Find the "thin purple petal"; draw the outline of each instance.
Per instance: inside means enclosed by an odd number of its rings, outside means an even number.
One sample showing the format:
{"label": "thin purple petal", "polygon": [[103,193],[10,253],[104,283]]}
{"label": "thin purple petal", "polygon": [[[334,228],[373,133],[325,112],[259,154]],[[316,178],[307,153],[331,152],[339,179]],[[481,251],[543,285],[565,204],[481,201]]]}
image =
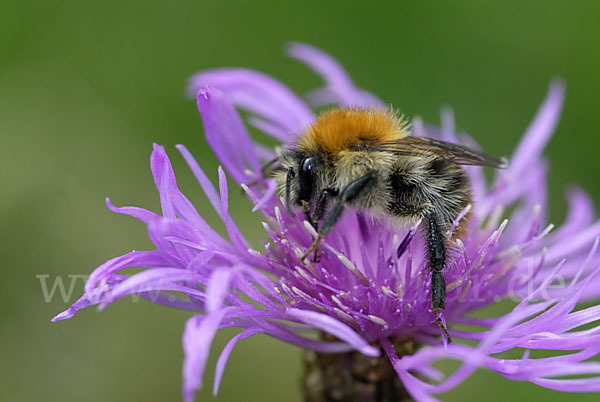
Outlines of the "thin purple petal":
{"label": "thin purple petal", "polygon": [[515,178],[519,178],[528,168],[533,163],[537,161],[542,150],[554,131],[559,119],[564,99],[565,86],[563,82],[559,80],[554,80],[551,84],[546,97],[542,105],[539,109],[534,119],[528,128],[522,140],[513,155],[507,172],[507,176]]}
{"label": "thin purple petal", "polygon": [[378,349],[371,346],[364,339],[348,326],[333,318],[327,315],[315,312],[292,308],[287,310],[287,315],[300,321],[314,326],[343,340],[358,350],[365,355],[374,357],[379,356],[380,353]]}
{"label": "thin purple petal", "polygon": [[320,103],[314,106],[322,106],[329,103],[333,100],[337,103],[344,105],[361,106],[383,106],[384,104],[373,95],[356,87],[345,70],[333,57],[317,48],[303,43],[296,43],[288,44],[287,51],[290,56],[303,62],[324,78],[327,85],[326,89],[321,92],[319,98],[315,97],[312,98]]}
{"label": "thin purple petal", "polygon": [[[190,87],[190,93],[194,95],[208,85],[214,86],[224,92],[235,105],[247,110],[279,126],[285,133],[298,132],[312,122],[314,116],[311,110],[291,91],[287,87],[270,77],[252,70],[231,68],[227,69],[219,69],[201,72],[192,77]],[[240,149],[244,149],[240,144],[236,144]],[[289,138],[277,138],[285,141]],[[227,121],[220,120],[221,125]]]}
{"label": "thin purple petal", "polygon": [[240,117],[227,95],[218,89],[210,86],[206,86],[198,91],[197,104],[203,122],[205,134],[208,142],[219,159],[238,183],[245,183],[250,181],[245,173],[246,168],[256,172],[260,171],[261,165],[258,157],[254,151],[254,147],[249,135]]}

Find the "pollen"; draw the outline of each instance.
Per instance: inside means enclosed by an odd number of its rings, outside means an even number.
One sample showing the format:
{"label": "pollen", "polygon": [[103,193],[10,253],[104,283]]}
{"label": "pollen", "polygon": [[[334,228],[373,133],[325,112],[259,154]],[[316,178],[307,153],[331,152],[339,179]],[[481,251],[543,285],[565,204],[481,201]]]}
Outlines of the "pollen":
{"label": "pollen", "polygon": [[407,122],[395,114],[392,110],[375,108],[367,109],[352,107],[335,109],[323,112],[309,128],[304,132],[299,141],[301,147],[308,150],[321,151],[336,153],[363,144],[367,145],[390,142],[409,135]]}

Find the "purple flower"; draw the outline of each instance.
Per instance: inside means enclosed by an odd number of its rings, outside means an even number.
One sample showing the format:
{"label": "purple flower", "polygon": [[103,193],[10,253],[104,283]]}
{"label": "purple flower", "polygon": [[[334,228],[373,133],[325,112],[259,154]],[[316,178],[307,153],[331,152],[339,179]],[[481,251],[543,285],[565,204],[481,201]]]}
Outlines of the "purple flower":
{"label": "purple flower", "polygon": [[[164,148],[155,144],[151,157],[151,168],[161,200],[162,214],[135,207],[115,207],[107,200],[108,209],[137,218],[146,224],[155,250],[132,252],[108,261],[92,272],[82,297],[52,321],[70,318],[80,309],[97,303],[100,309],[132,292],[157,303],[198,312],[187,322],[182,342],[185,351],[183,397],[191,402],[202,379],[211,343],[218,328],[237,327],[242,330],[225,346],[217,362],[214,389],[216,394],[228,357],[237,342],[260,332],[307,349],[328,353],[358,351],[367,356],[387,356],[407,391],[417,400],[433,400],[432,394],[444,392],[456,386],[478,368],[488,368],[511,380],[528,381],[550,389],[572,392],[600,392],[600,363],[588,361],[600,351],[599,305],[577,310],[577,304],[598,299],[600,283],[596,261],[600,223],[595,218],[591,201],[581,189],[569,192],[570,209],[564,225],[556,229],[546,223],[547,163],[540,154],[558,122],[564,94],[563,83],[553,81],[545,100],[511,158],[508,170],[497,171],[492,185],[487,184],[481,167],[467,167],[474,196],[468,233],[450,245],[446,270],[447,298],[444,317],[455,343],[445,345],[430,306],[429,283],[423,240],[415,227],[401,231],[348,210],[321,246],[320,261],[302,263],[299,258],[311,244],[314,229],[298,215],[289,214],[276,193],[276,182],[261,177],[261,166],[277,152],[252,140],[236,107],[250,113],[246,123],[285,143],[315,119],[312,108],[327,105],[383,106],[375,96],[356,87],[341,66],[327,54],[305,44],[291,44],[288,53],[307,64],[325,79],[325,86],[308,94],[305,102],[273,78],[245,69],[220,69],[202,72],[192,77],[189,92],[196,96],[207,139],[231,178],[242,187],[264,218],[265,241],[263,250],[252,249],[228,211],[228,185],[225,172],[219,167],[217,191],[185,146],[177,146],[226,228],[227,239],[214,231],[177,187],[175,176]],[[469,136],[455,133],[452,113],[445,111],[439,128],[413,120],[413,134],[477,146]],[[514,300],[514,307],[503,315],[477,319],[472,312],[504,299]],[[421,346],[413,355],[399,356],[393,346],[399,339],[410,339]],[[448,376],[431,365],[442,358],[460,361],[461,366]],[[503,358],[501,353],[519,348],[526,351],[521,358]],[[131,266],[147,269],[129,277],[118,272]],[[531,358],[530,351],[552,350],[551,357]],[[332,336],[315,338],[314,332]]]}

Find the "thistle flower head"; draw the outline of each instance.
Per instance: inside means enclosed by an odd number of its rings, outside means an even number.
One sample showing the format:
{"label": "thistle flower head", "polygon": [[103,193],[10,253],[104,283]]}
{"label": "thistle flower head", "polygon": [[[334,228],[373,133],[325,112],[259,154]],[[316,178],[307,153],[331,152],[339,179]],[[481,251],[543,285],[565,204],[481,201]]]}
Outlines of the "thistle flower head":
{"label": "thistle flower head", "polygon": [[[446,267],[447,299],[443,317],[456,343],[444,345],[430,305],[430,283],[423,239],[415,226],[400,229],[349,209],[321,245],[319,262],[300,261],[316,233],[303,217],[287,210],[276,192],[277,182],[261,175],[261,166],[278,152],[251,139],[246,122],[285,144],[315,120],[313,109],[328,105],[380,106],[384,104],[370,93],[356,87],[341,66],[327,54],[304,44],[291,44],[287,50],[292,57],[304,62],[322,76],[326,84],[301,99],[279,82],[258,72],[242,69],[221,69],[201,72],[191,79],[189,91],[197,100],[207,140],[225,169],[219,168],[217,190],[184,145],[177,146],[223,223],[228,236],[222,236],[209,226],[177,186],[174,173],[164,148],[155,144],[150,163],[163,210],[158,214],[138,207],[115,207],[107,200],[108,209],[140,219],[146,225],[155,250],[135,251],[108,261],[92,272],[81,298],[53,320],[68,319],[84,307],[97,304],[102,308],[125,295],[136,293],[156,303],[197,312],[186,324],[184,335],[184,400],[191,401],[199,388],[214,335],[219,328],[236,327],[242,330],[225,346],[217,362],[214,393],[218,388],[228,358],[237,341],[262,333],[305,348],[331,354],[356,350],[368,356],[387,356],[409,393],[417,400],[432,400],[432,395],[455,387],[478,368],[485,367],[513,380],[531,382],[547,388],[573,392],[600,391],[600,364],[588,361],[600,351],[600,325],[587,325],[600,319],[600,305],[577,310],[577,303],[597,299],[600,280],[596,261],[600,223],[595,221],[592,203],[581,189],[569,193],[570,211],[564,224],[556,230],[546,222],[547,163],[540,154],[557,124],[565,92],[561,82],[553,82],[540,109],[513,154],[508,169],[497,171],[491,185],[486,182],[482,167],[467,167],[475,201],[456,220],[453,229],[468,212],[471,216],[465,235],[450,242]],[[252,211],[264,215],[265,247],[254,250],[228,211],[228,183],[225,172],[244,190],[254,205]],[[441,129],[414,119],[412,126],[413,134],[478,147],[468,135],[455,133],[452,113],[443,112]],[[476,318],[472,312],[509,297],[516,305],[503,316]],[[456,359],[463,365],[448,377],[431,366],[439,359]],[[412,355],[399,356],[393,346],[401,339],[410,339],[422,346]],[[526,350],[521,359],[499,358],[499,354],[518,348]],[[529,358],[529,352],[538,349],[554,351],[553,357]],[[119,272],[128,267],[143,267],[147,269],[128,277]],[[249,112],[245,123],[235,108]],[[313,332],[327,333],[331,337],[315,338]],[[582,378],[564,378],[582,374]]]}

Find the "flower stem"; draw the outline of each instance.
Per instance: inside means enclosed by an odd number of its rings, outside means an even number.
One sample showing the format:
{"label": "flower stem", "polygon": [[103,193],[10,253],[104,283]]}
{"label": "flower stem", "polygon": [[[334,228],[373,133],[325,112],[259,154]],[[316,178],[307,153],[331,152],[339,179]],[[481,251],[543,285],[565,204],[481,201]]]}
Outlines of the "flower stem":
{"label": "flower stem", "polygon": [[[349,402],[354,401],[373,402],[413,401],[407,392],[385,353],[378,357],[368,357],[356,351],[339,354],[327,354],[309,350],[304,352],[304,367],[305,371],[303,380],[304,396],[304,402]],[[404,340],[400,342],[394,342],[395,349],[400,356],[414,353],[416,348],[413,340]]]}

